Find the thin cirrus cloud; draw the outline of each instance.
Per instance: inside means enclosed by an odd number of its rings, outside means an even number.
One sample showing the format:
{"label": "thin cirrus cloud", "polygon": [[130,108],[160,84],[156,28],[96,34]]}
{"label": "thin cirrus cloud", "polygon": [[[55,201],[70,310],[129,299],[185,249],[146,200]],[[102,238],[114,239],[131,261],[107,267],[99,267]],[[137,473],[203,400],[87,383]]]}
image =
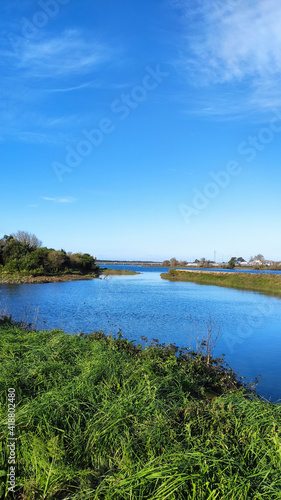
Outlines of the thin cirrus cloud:
{"label": "thin cirrus cloud", "polygon": [[98,41],[85,40],[81,34],[76,30],[66,30],[61,36],[39,41],[37,40],[24,45],[18,61],[18,68],[27,72],[29,76],[51,78],[86,73],[92,71],[102,63],[108,61],[111,57],[111,49]]}
{"label": "thin cirrus cloud", "polygon": [[[184,50],[181,57],[181,61],[188,73],[190,81],[196,85],[200,84],[204,86],[217,85],[231,85],[243,90],[248,107],[266,109],[281,104],[281,32],[280,28],[281,14],[281,0],[231,0],[208,2],[197,0],[190,2],[184,12],[184,21],[186,26],[184,42]],[[175,7],[183,7],[184,2],[171,1]]]}
{"label": "thin cirrus cloud", "polygon": [[126,81],[118,83],[109,83],[105,81],[97,80],[91,80],[91,81],[83,83],[83,84],[71,87],[60,88],[56,88],[44,89],[44,91],[49,93],[62,92],[70,92],[83,89],[86,88],[90,88],[112,90],[117,90],[129,88],[133,86],[134,82],[130,81]]}
{"label": "thin cirrus cloud", "polygon": [[45,88],[45,92],[53,93],[56,92],[71,92],[77,90],[79,90],[90,87],[91,86],[93,82],[91,80],[90,82],[86,82],[82,84],[75,86],[62,88],[46,89]]}
{"label": "thin cirrus cloud", "polygon": [[[43,104],[49,93],[78,91],[93,86],[102,66],[110,63],[117,49],[112,47],[106,42],[98,41],[91,36],[87,36],[79,30],[72,29],[55,36],[49,36],[43,33],[41,39],[31,39],[21,45],[17,55],[10,49],[0,50],[0,69],[2,73],[1,102],[0,139],[7,137],[16,137],[21,141],[35,143],[57,143],[57,134],[47,130],[47,125],[50,120],[49,110]],[[50,105],[51,119],[62,119]],[[33,129],[36,122],[36,130]]]}
{"label": "thin cirrus cloud", "polygon": [[64,204],[73,203],[78,200],[74,199],[76,198],[68,197],[57,198],[49,197],[42,197],[43,200],[51,202],[58,204]]}

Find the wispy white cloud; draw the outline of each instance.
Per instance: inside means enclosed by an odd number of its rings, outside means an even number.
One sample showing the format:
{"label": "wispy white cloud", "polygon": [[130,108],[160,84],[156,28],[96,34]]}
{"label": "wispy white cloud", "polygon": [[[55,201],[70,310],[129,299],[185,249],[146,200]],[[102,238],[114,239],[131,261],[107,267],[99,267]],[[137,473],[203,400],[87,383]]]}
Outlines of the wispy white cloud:
{"label": "wispy white cloud", "polygon": [[43,200],[48,201],[55,203],[65,204],[68,203],[72,203],[78,200],[74,199],[76,198],[68,197],[57,198],[49,197],[42,197]]}
{"label": "wispy white cloud", "polygon": [[100,42],[93,40],[87,40],[76,30],[67,30],[57,37],[40,40],[30,40],[28,44],[24,44],[17,64],[19,69],[24,70],[31,76],[38,78],[52,78],[85,73],[92,71],[102,63],[109,60],[112,54],[111,49]]}
{"label": "wispy white cloud", "polygon": [[49,89],[45,89],[46,92],[51,92],[49,93],[58,92],[69,92],[86,88],[91,86],[92,82],[86,82],[86,83],[76,86],[71,87],[59,88]]}
{"label": "wispy white cloud", "polygon": [[181,9],[186,28],[181,59],[181,63],[187,71],[190,82],[197,85],[239,86],[244,89],[244,94],[240,98],[240,102],[250,108],[268,109],[281,103],[281,32],[280,28],[281,14],[281,0],[216,0],[209,2],[200,0],[184,2],[180,0],[171,0],[173,6]]}
{"label": "wispy white cloud", "polygon": [[131,81],[129,82],[113,83],[109,83],[105,81],[97,80],[91,80],[93,81],[86,82],[80,85],[75,86],[71,87],[60,88],[48,89],[44,89],[45,92],[53,93],[56,92],[69,92],[78,90],[86,88],[90,88],[106,90],[116,90],[130,88],[135,84],[136,86],[136,83]]}
{"label": "wispy white cloud", "polygon": [[[48,31],[42,31],[37,37],[24,41],[16,54],[11,46],[6,43],[0,51],[0,70],[2,74],[0,96],[0,140],[8,137],[23,142],[56,144],[61,142],[61,132],[67,124],[67,131],[77,126],[78,121],[72,117],[65,117],[65,106],[62,112],[57,105],[56,93],[62,93],[66,96],[72,92],[102,86],[100,82],[100,69],[115,61],[117,47],[111,47],[108,43],[96,39],[91,34],[72,29],[55,36],[51,35]],[[87,110],[79,109],[79,117],[82,121]],[[46,107],[46,100],[50,101]]]}

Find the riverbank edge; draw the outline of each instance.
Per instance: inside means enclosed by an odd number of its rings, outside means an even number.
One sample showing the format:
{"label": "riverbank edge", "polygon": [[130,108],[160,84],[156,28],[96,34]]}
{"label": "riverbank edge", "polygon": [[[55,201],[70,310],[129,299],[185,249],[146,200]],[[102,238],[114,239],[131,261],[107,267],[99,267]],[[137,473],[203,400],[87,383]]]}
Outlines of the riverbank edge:
{"label": "riverbank edge", "polygon": [[99,274],[92,273],[83,275],[73,274],[51,275],[35,276],[31,274],[30,275],[10,274],[0,274],[0,284],[36,284],[53,283],[73,281],[82,280],[87,280],[98,279],[102,275],[106,276],[129,275],[137,275],[142,273],[134,271],[126,270],[121,270],[109,269],[105,269],[100,269]]}
{"label": "riverbank edge", "polygon": [[161,273],[160,275],[162,279],[173,281],[193,282],[197,284],[204,285],[219,286],[228,288],[232,288],[249,291],[254,291],[267,294],[273,294],[277,296],[281,296],[281,275],[275,275],[256,273],[243,273],[241,272],[237,273],[226,271],[201,271],[179,270],[170,269],[168,273]]}
{"label": "riverbank edge", "polygon": [[36,284],[53,283],[73,281],[80,280],[90,280],[99,278],[99,275],[91,273],[92,274],[79,275],[75,274],[53,275],[47,276],[49,275],[37,276],[31,275],[23,276],[19,274],[18,275],[12,274],[14,275],[0,275],[0,285],[5,284]]}

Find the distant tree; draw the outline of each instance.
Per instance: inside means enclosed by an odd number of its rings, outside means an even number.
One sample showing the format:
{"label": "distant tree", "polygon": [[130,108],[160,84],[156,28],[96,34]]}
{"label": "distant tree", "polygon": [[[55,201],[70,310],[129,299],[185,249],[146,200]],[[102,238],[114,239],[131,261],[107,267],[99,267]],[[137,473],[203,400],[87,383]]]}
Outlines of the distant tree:
{"label": "distant tree", "polygon": [[170,261],[170,267],[174,267],[178,266],[179,263],[177,259],[175,258],[171,258]]}
{"label": "distant tree", "polygon": [[206,268],[208,268],[210,265],[210,261],[205,259],[206,258],[201,258],[199,263],[199,267]]}
{"label": "distant tree", "polygon": [[249,262],[256,268],[254,269],[261,269],[264,265],[265,267],[266,262],[264,256],[262,254],[258,254],[255,256],[250,258]]}
{"label": "distant tree", "polygon": [[265,260],[264,256],[261,254],[257,254],[256,257],[256,259],[258,259],[262,261],[263,260]]}
{"label": "distant tree", "polygon": [[262,262],[265,260],[264,256],[262,254],[259,254],[255,255],[256,256],[250,258],[249,261],[249,262],[253,262],[258,260]]}
{"label": "distant tree", "polygon": [[179,266],[184,267],[187,265],[187,261],[183,260],[182,260],[180,261],[179,262]]}
{"label": "distant tree", "polygon": [[246,262],[244,258],[240,257],[238,259],[237,257],[237,262],[242,263],[242,262]]}
{"label": "distant tree", "polygon": [[240,264],[237,262],[237,258],[236,257],[232,257],[229,261],[227,267],[229,269],[233,269],[238,265]]}
{"label": "distant tree", "polygon": [[165,267],[170,267],[170,261],[169,260],[165,260],[162,262],[162,266]]}
{"label": "distant tree", "polygon": [[33,234],[29,233],[25,231],[20,231],[20,230],[12,234],[11,236],[18,241],[25,244],[29,249],[34,249],[38,248],[42,246],[42,242]]}

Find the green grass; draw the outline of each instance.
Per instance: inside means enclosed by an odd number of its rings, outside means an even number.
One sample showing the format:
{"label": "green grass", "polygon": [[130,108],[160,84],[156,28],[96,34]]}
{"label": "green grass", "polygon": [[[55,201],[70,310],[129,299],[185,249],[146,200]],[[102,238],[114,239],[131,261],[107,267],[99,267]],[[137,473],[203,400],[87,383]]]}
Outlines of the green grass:
{"label": "green grass", "polygon": [[203,271],[199,272],[195,271],[183,271],[171,269],[168,273],[162,273],[160,278],[172,281],[179,281],[194,282],[198,284],[218,286],[249,290],[272,294],[281,295],[281,275],[243,273],[223,272]]}
{"label": "green grass", "polygon": [[5,499],[7,463],[7,388],[16,388],[17,475],[17,499],[138,500],[181,500],[248,499],[273,500],[281,498],[281,407],[261,400],[242,385],[233,371],[215,358],[208,367],[204,356],[177,350],[174,345],[148,344],[145,349],[118,336],[114,338],[99,332],[85,336],[72,336],[56,330],[39,332],[26,330],[4,319],[0,325],[0,380],[1,394],[0,421],[1,425],[0,466],[0,497]]}

